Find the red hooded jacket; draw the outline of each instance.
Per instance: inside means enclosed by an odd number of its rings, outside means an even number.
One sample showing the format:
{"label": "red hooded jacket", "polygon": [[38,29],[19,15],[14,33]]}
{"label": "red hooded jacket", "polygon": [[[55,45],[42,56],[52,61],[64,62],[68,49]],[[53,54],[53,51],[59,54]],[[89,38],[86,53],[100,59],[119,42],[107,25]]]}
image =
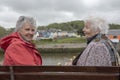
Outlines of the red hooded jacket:
{"label": "red hooded jacket", "polygon": [[36,65],[42,65],[42,59],[39,53],[33,44],[25,41],[22,39],[18,32],[15,32],[11,34],[10,35],[5,37],[1,39],[0,40],[0,47],[5,51],[3,65],[12,66],[17,66],[15,65],[19,66],[17,65],[21,66],[20,65],[24,66],[31,65],[32,67],[32,65],[36,66],[34,65],[38,66]]}

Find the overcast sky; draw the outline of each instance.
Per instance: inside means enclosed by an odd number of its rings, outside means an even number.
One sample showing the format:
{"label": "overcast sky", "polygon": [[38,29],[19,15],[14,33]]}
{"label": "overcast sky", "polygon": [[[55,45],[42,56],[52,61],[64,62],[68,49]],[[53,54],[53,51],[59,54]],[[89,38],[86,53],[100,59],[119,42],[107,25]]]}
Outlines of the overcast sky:
{"label": "overcast sky", "polygon": [[0,25],[6,28],[13,27],[15,27],[16,23],[17,20],[19,16],[23,15],[27,16],[31,16],[35,18],[37,22],[37,25],[41,25],[39,26],[45,25],[49,25],[47,24],[58,22],[56,23],[65,22],[76,20],[82,20],[89,16],[96,16],[101,17],[105,19],[110,23],[115,23],[120,24],[120,0],[0,0]]}

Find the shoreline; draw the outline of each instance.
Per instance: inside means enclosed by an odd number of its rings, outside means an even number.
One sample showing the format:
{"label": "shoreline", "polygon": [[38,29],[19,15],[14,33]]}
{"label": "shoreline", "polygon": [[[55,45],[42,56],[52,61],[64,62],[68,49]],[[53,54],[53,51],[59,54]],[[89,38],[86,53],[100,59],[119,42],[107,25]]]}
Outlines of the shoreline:
{"label": "shoreline", "polygon": [[40,53],[78,53],[86,47],[86,43],[64,43],[60,44],[52,44],[38,45],[37,47]]}
{"label": "shoreline", "polygon": [[81,48],[86,47],[86,43],[62,43],[60,44],[47,44],[37,45],[37,48]]}

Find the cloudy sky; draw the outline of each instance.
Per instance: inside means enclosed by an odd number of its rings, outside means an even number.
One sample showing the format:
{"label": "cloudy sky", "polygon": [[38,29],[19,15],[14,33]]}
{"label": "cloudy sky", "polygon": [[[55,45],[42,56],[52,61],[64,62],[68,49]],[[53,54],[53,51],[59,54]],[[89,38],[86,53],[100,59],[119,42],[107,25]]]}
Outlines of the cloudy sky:
{"label": "cloudy sky", "polygon": [[120,0],[0,0],[0,25],[6,28],[15,27],[16,23],[17,20],[19,16],[23,15],[27,16],[31,16],[35,18],[37,22],[37,25],[41,25],[39,26],[45,25],[49,25],[47,24],[58,22],[56,23],[65,22],[76,20],[82,20],[89,16],[96,16],[101,17],[105,19],[110,23],[113,23],[120,24]]}

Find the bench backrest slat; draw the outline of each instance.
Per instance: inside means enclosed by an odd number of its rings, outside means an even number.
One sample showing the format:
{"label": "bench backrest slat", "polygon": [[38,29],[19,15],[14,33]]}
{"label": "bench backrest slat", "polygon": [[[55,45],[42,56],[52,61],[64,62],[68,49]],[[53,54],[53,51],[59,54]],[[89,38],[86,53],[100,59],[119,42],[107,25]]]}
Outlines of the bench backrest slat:
{"label": "bench backrest slat", "polygon": [[82,67],[78,66],[29,66],[29,69],[28,66],[22,66],[22,68],[19,66],[15,66],[13,68],[15,73],[16,72],[25,72],[23,71],[31,72],[35,72],[33,71],[38,72],[52,72],[50,71],[57,72],[59,71],[64,72],[101,72],[108,73],[109,72],[110,73],[119,72],[119,67],[99,67],[95,66],[97,67],[93,66],[95,67],[91,66],[93,67],[87,66],[83,66],[85,67],[80,66]]}
{"label": "bench backrest slat", "polygon": [[48,73],[50,74],[38,74],[34,75],[36,74],[32,75],[33,74],[29,75],[31,74],[27,75],[24,74],[20,75],[15,75],[15,80],[34,80],[32,79],[37,80],[81,80],[79,79],[84,80],[118,80],[119,79],[118,75],[113,74],[109,75],[111,74],[105,74],[107,75],[103,74],[99,75],[100,74],[93,74],[95,75],[91,74],[79,74],[75,75],[71,74],[63,74],[55,73],[57,74],[52,74]]}
{"label": "bench backrest slat", "polygon": [[0,66],[0,80],[81,80],[79,79],[84,80],[119,80],[120,74],[120,67],[115,67],[111,66],[113,67],[107,66]]}
{"label": "bench backrest slat", "polygon": [[0,66],[0,73],[1,71],[8,72],[9,72],[9,67],[7,66]]}

